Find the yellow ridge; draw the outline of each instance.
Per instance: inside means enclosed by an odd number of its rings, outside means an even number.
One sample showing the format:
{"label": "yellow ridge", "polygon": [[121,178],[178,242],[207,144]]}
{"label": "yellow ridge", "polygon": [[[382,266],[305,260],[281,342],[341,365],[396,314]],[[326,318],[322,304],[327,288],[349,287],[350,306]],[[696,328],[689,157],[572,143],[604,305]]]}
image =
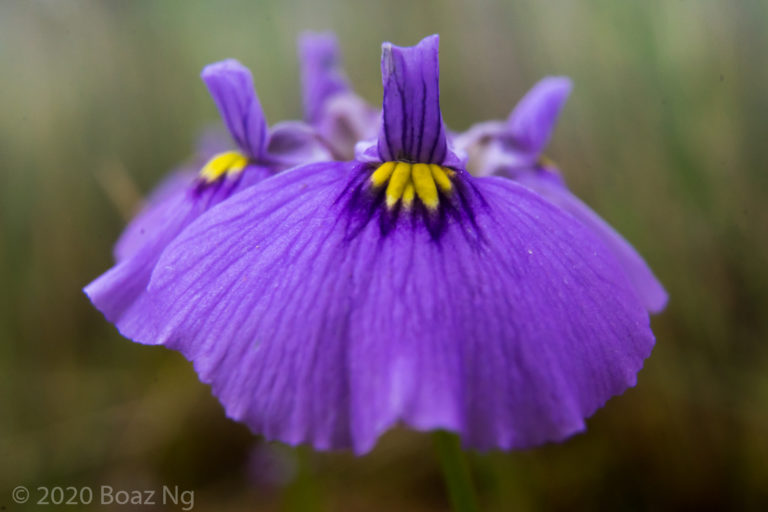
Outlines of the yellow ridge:
{"label": "yellow ridge", "polygon": [[388,208],[393,208],[402,200],[403,206],[407,209],[411,208],[416,196],[431,211],[436,210],[439,204],[439,196],[438,189],[445,195],[453,190],[452,178],[456,176],[454,170],[434,164],[398,162],[389,161],[381,164],[372,174],[370,178],[373,187],[378,188],[386,185],[386,203]]}

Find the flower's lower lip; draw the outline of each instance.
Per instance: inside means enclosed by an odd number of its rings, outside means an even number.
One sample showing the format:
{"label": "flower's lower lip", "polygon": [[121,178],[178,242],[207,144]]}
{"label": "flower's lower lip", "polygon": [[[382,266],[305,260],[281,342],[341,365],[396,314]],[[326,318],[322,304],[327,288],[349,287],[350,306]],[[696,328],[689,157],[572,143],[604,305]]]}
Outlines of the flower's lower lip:
{"label": "flower's lower lip", "polygon": [[[550,205],[527,188],[501,178],[468,179],[461,169],[453,179],[453,191],[432,215],[419,200],[408,213],[402,207],[386,208],[384,187],[374,197],[370,181],[375,168],[365,163],[329,163],[298,167],[260,182],[200,216],[161,252],[141,300],[113,319],[122,333],[142,343],[162,344],[182,352],[224,405],[228,414],[269,438],[295,443],[309,442],[319,449],[353,447],[359,454],[370,449],[386,428],[399,422],[421,429],[441,427],[461,433],[467,446],[479,449],[525,447],[563,438],[584,427],[582,422],[609,398],[630,386],[654,342],[646,315],[608,250],[575,218]],[[107,297],[98,286],[87,289],[96,306],[105,309],[125,293],[122,288]]]}

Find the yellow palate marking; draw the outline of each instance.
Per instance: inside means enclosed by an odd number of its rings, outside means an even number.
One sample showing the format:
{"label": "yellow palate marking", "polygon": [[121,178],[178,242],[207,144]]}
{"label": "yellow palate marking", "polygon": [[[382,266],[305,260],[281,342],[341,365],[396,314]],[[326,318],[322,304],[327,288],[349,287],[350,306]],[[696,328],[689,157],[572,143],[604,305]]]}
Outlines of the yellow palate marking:
{"label": "yellow palate marking", "polygon": [[402,162],[398,162],[395,167],[393,172],[389,180],[386,191],[386,202],[388,207],[391,208],[398,202],[403,195],[406,185],[408,185],[411,178],[411,164]]}
{"label": "yellow palate marking", "polygon": [[199,175],[206,183],[211,183],[228,174],[235,174],[241,171],[248,163],[248,158],[244,155],[236,151],[228,151],[213,156],[202,168]]}
{"label": "yellow palate marking", "polygon": [[387,207],[392,209],[401,199],[405,208],[410,208],[417,196],[428,209],[434,211],[439,203],[438,189],[446,194],[452,190],[452,183],[450,178],[456,174],[453,170],[434,164],[395,162],[390,161],[380,165],[371,176],[371,183],[376,188],[386,185],[386,201]]}

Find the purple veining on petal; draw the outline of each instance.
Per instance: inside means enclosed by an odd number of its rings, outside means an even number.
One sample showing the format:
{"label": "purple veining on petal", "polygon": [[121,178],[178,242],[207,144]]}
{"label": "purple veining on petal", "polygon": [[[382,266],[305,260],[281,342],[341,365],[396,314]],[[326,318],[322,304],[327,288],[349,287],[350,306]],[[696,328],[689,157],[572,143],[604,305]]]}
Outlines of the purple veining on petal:
{"label": "purple veining on petal", "polygon": [[117,248],[119,258],[114,266],[84,288],[84,292],[109,321],[117,322],[135,308],[137,302],[145,292],[152,272],[162,252],[183,229],[204,212],[235,194],[272,175],[271,169],[249,165],[235,176],[222,178],[211,184],[194,181],[183,186],[175,187],[132,223]]}
{"label": "purple veining on petal", "polygon": [[551,203],[561,208],[572,215],[601,240],[610,249],[625,272],[639,299],[650,313],[659,313],[665,308],[668,298],[667,293],[648,265],[632,245],[587,205],[567,189],[556,170],[540,168],[521,170],[515,173],[513,179],[529,188]]}
{"label": "purple veining on petal", "polygon": [[537,83],[524,97],[514,109],[506,122],[492,121],[477,124],[455,139],[456,145],[469,153],[469,161],[474,173],[480,176],[495,174],[508,177],[525,185],[546,199],[574,216],[597,235],[612,250],[624,269],[638,296],[650,313],[657,313],[664,309],[668,298],[666,292],[647,264],[632,246],[606,222],[568,190],[562,177],[555,167],[542,164],[542,152],[550,138],[559,114],[572,88],[570,79],[563,77],[548,77]]}
{"label": "purple veining on petal", "polygon": [[201,75],[209,90],[218,108],[226,126],[241,151],[251,158],[257,160],[262,156],[267,139],[267,124],[259,101],[254,88],[252,76],[247,68],[234,59],[229,59],[206,66]]}
{"label": "purple veining on petal", "polygon": [[584,429],[584,420],[611,397],[630,387],[654,343],[647,316],[611,252],[580,223],[509,179],[491,178],[474,179],[473,188],[484,204],[474,207],[475,223],[484,236],[469,244],[462,224],[450,223],[437,241],[422,223],[401,224],[385,238],[376,223],[368,223],[353,237],[348,237],[349,210],[338,200],[354,183],[360,164],[327,163],[296,168],[257,185],[203,215],[174,240],[162,256],[140,305],[116,323],[122,334],[142,343],[163,344],[182,352],[225,406],[228,416],[248,424],[256,433],[292,444],[308,442],[318,449],[352,448],[358,453],[368,452],[385,430],[400,422],[422,430],[442,428],[460,433],[466,447],[481,449],[528,447],[567,437]]}

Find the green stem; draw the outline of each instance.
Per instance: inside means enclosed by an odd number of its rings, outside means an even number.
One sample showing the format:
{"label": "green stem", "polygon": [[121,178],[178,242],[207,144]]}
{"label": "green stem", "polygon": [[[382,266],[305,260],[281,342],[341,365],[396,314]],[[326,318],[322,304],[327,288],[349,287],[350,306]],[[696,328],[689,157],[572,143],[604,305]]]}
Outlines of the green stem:
{"label": "green stem", "polygon": [[296,465],[296,474],[293,480],[286,490],[283,508],[284,512],[315,512],[319,511],[323,508],[320,503],[319,488],[318,484],[314,477],[314,473],[311,462],[311,451],[307,447],[301,446],[294,450]]}
{"label": "green stem", "polygon": [[450,498],[453,510],[457,512],[477,512],[476,496],[469,469],[463,454],[458,437],[454,434],[444,431],[435,431],[433,435],[433,440],[441,465],[444,479]]}

